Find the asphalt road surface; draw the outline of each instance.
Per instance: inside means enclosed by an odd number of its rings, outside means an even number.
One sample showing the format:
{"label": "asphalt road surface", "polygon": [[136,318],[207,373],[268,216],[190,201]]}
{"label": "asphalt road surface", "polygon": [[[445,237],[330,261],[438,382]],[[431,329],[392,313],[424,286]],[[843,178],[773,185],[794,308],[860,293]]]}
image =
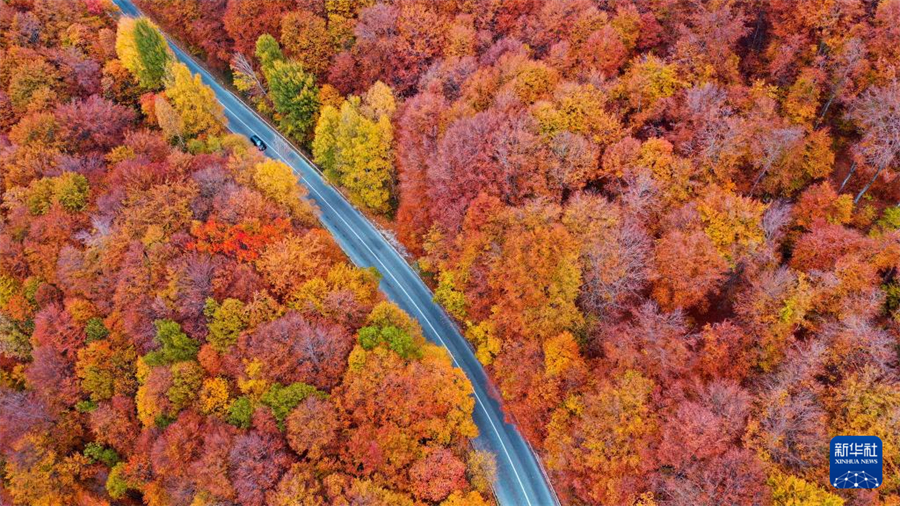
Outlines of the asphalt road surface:
{"label": "asphalt road surface", "polygon": [[[292,168],[320,210],[320,220],[355,264],[364,267],[374,266],[382,275],[380,287],[390,299],[419,320],[428,339],[447,348],[456,366],[461,368],[472,383],[476,403],[473,416],[481,435],[472,443],[478,448],[489,450],[496,455],[498,475],[494,485],[495,496],[501,505],[545,506],[559,503],[533,452],[514,425],[505,423],[500,402],[488,395],[490,384],[482,367],[462,335],[440,306],[433,301],[433,295],[419,277],[377,229],[334,188],[325,181],[321,173],[301,154],[291,147],[277,131],[215,79],[189,55],[173,44],[175,56],[195,73],[201,75],[204,83],[211,87],[224,108],[230,131],[247,136],[255,134],[268,144],[267,155],[284,162]],[[140,12],[130,0],[113,0],[127,16],[141,16]]]}

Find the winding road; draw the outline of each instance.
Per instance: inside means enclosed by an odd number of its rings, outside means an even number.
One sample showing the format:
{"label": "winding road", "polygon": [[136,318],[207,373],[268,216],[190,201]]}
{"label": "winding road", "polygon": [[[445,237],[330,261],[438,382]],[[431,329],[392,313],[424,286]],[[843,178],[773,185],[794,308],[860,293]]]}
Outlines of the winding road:
{"label": "winding road", "polygon": [[[514,426],[505,422],[501,404],[487,393],[491,390],[490,382],[467,342],[440,306],[433,301],[433,295],[421,279],[378,230],[333,187],[327,182],[317,168],[254,111],[221,84],[193,58],[170,41],[174,55],[195,73],[201,75],[203,82],[212,88],[224,109],[230,131],[247,136],[256,134],[268,144],[267,154],[291,167],[320,209],[320,219],[352,261],[359,266],[376,268],[382,275],[380,287],[393,302],[418,319],[428,339],[444,347],[449,351],[456,366],[462,369],[472,384],[476,403],[473,416],[481,434],[473,442],[476,447],[494,452],[497,462],[497,478],[494,484],[495,495],[500,505],[547,506],[559,504],[550,484],[531,448]],[[136,17],[142,14],[130,0],[113,0],[125,15]]]}

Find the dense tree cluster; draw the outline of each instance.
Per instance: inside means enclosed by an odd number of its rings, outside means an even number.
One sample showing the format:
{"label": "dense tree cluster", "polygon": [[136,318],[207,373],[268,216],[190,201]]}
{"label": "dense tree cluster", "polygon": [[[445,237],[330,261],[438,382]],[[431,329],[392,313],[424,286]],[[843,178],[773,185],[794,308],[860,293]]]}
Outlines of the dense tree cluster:
{"label": "dense tree cluster", "polygon": [[[493,478],[493,456],[471,448],[477,429],[472,419],[471,385],[444,349],[426,342],[417,323],[379,293],[377,272],[352,266],[320,223],[288,166],[263,157],[246,139],[226,133],[222,111],[211,90],[174,59],[155,25],[147,19],[115,19],[115,10],[108,2],[60,0],[0,2],[0,358],[0,503],[22,505],[202,505],[285,506],[335,504],[488,504]],[[211,52],[221,29],[214,25],[186,27],[191,35],[208,34]]]}
{"label": "dense tree cluster", "polygon": [[[898,372],[900,193],[896,171],[900,163],[900,3],[896,0],[683,0],[339,1],[221,0],[213,11],[222,17],[179,30],[220,68],[229,57],[237,84],[262,103],[275,99],[264,79],[252,76],[266,61],[252,59],[254,36],[280,41],[285,57],[316,78],[320,107],[312,145],[317,160],[360,206],[386,217],[435,286],[436,297],[459,322],[498,385],[513,418],[542,456],[564,501],[581,504],[893,504],[900,500],[900,386]],[[827,442],[833,434],[878,434],[885,443],[887,481],[877,492],[837,495],[827,488]],[[196,12],[198,0],[141,3],[163,16]],[[195,34],[218,22],[217,53]],[[390,332],[370,333],[365,342],[391,342]]]}

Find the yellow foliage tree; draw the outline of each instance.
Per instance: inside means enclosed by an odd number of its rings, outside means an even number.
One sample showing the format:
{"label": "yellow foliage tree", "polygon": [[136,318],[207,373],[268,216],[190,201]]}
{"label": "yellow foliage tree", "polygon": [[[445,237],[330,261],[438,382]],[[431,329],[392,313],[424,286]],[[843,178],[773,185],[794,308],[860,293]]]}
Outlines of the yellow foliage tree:
{"label": "yellow foliage tree", "polygon": [[227,379],[219,377],[205,379],[199,397],[199,407],[202,413],[221,417],[225,417],[230,403],[229,390]]}
{"label": "yellow foliage tree", "polygon": [[166,95],[181,119],[185,136],[191,138],[195,138],[205,135],[217,135],[221,134],[227,121],[224,115],[222,105],[218,102],[212,89],[202,83],[200,75],[193,75],[185,64],[175,63],[170,66],[165,81]]}
{"label": "yellow foliage tree", "polygon": [[496,466],[496,458],[493,453],[486,450],[481,450],[473,449],[468,452],[466,459],[467,477],[474,488],[478,491],[484,494],[491,494],[497,471]]}
{"label": "yellow foliage tree", "polygon": [[636,498],[632,506],[658,506],[658,503],[655,498],[653,492],[645,492]]}
{"label": "yellow foliage tree", "polygon": [[411,337],[419,344],[424,344],[424,338],[422,334],[422,330],[418,322],[412,318],[398,306],[392,302],[385,301],[376,305],[372,310],[367,318],[366,323],[367,326],[383,327],[393,326],[399,328]]}
{"label": "yellow foliage tree", "polygon": [[374,304],[379,295],[378,286],[380,275],[376,269],[372,268],[359,268],[344,262],[333,265],[327,274],[326,281],[332,291],[345,290],[350,291],[355,297],[358,302],[368,305]]}
{"label": "yellow foliage tree", "polygon": [[254,401],[259,401],[262,397],[269,389],[272,384],[263,377],[264,365],[259,359],[255,358],[245,364],[244,373],[243,377],[238,379],[238,386],[241,392]]}
{"label": "yellow foliage tree", "polygon": [[171,403],[175,412],[185,408],[192,404],[197,397],[202,387],[204,372],[200,365],[195,361],[183,361],[171,365],[172,377],[172,386],[167,390],[166,395],[168,399]]}
{"label": "yellow foliage tree", "polygon": [[336,264],[331,267],[325,279],[319,278],[312,279],[306,282],[290,295],[288,302],[288,307],[301,311],[314,310],[320,314],[338,319],[347,317],[340,306],[333,307],[328,304],[328,295],[339,292],[348,292],[352,294],[356,302],[364,306],[373,306],[378,298],[378,287],[379,273],[373,268],[362,269],[342,262]]}
{"label": "yellow foliage tree", "polygon": [[435,301],[442,305],[449,314],[460,320],[465,320],[467,316],[466,305],[467,304],[464,293],[458,289],[456,282],[457,275],[454,270],[447,269],[440,272],[438,276],[438,286],[436,287],[434,295]]}
{"label": "yellow foliage tree", "polygon": [[761,221],[766,205],[747,197],[742,196],[714,185],[698,202],[697,208],[700,213],[705,233],[712,241],[721,255],[730,262],[734,262],[743,254],[753,251],[764,242],[765,236],[761,225]]}
{"label": "yellow foliage tree", "polygon": [[677,63],[668,63],[653,54],[636,57],[623,76],[616,90],[616,94],[623,99],[631,110],[637,113],[634,120],[638,122],[642,120],[644,114],[651,113],[653,108],[661,100],[672,96],[687,85],[680,77]]}
{"label": "yellow foliage tree", "polygon": [[826,491],[812,483],[792,475],[786,475],[777,471],[770,476],[768,484],[772,490],[772,506],[843,506],[845,501],[840,497]]}
{"label": "yellow foliage tree", "polygon": [[361,112],[369,119],[376,120],[382,116],[392,117],[396,111],[397,106],[396,100],[390,87],[380,81],[376,81],[364,94],[361,106]]}
{"label": "yellow foliage tree", "polygon": [[554,377],[559,375],[570,368],[577,366],[582,363],[578,344],[572,334],[568,332],[563,332],[543,342],[545,369],[545,374],[549,377]]}
{"label": "yellow foliage tree", "polygon": [[331,180],[339,183],[340,174],[337,165],[337,139],[342,117],[341,110],[345,101],[341,100],[341,105],[334,106],[330,105],[324,105],[321,110],[314,134],[314,139],[312,143],[312,148],[315,161],[322,167],[327,177]]}
{"label": "yellow foliage tree", "polygon": [[466,338],[472,343],[476,350],[475,354],[477,359],[485,366],[490,365],[501,350],[502,343],[500,339],[496,334],[493,322],[486,320],[468,327],[465,334]]}
{"label": "yellow foliage tree", "polygon": [[333,86],[326,83],[321,86],[319,90],[319,101],[322,107],[331,106],[336,110],[339,109],[344,100],[344,99],[340,92]]}
{"label": "yellow foliage tree", "polygon": [[396,106],[389,88],[381,83],[377,83],[367,92],[365,103],[357,97],[351,97],[341,105],[340,112],[330,105],[323,108],[316,127],[313,149],[315,159],[323,168],[327,177],[349,190],[351,202],[381,214],[388,214],[392,208],[392,196],[394,184],[393,149],[393,129],[390,118]]}
{"label": "yellow foliage tree", "polygon": [[789,88],[783,104],[785,114],[793,123],[801,125],[811,125],[817,114],[819,107],[820,91],[814,75],[809,72],[802,72],[791,87]]}
{"label": "yellow foliage tree", "polygon": [[648,140],[641,145],[638,161],[639,166],[649,168],[655,180],[660,183],[670,203],[677,203],[686,201],[691,196],[691,184],[692,166],[689,160],[678,157],[673,151],[673,145],[665,139],[653,138]]}
{"label": "yellow foliage tree", "polygon": [[559,77],[556,71],[544,63],[537,61],[529,61],[524,64],[513,82],[513,89],[521,101],[527,104],[531,104],[540,98],[546,95],[555,87]]}
{"label": "yellow foliage tree", "polygon": [[445,500],[440,503],[440,506],[487,506],[490,504],[483,498],[479,492],[475,491],[471,491],[466,494],[458,491],[455,491],[448,496]]}
{"label": "yellow foliage tree", "polygon": [[308,221],[313,219],[311,208],[302,200],[307,194],[306,190],[298,184],[297,176],[293,172],[290,167],[280,161],[267,159],[255,165],[253,172],[253,183],[266,197],[291,210],[293,216]]}
{"label": "yellow foliage tree", "polygon": [[585,135],[600,146],[605,146],[614,142],[624,135],[623,124],[613,115],[605,110],[606,99],[601,91],[590,84],[580,85],[565,83],[555,92],[554,102],[540,101],[534,104],[533,112],[541,127],[542,132],[548,135],[552,135],[560,131],[568,131]]}

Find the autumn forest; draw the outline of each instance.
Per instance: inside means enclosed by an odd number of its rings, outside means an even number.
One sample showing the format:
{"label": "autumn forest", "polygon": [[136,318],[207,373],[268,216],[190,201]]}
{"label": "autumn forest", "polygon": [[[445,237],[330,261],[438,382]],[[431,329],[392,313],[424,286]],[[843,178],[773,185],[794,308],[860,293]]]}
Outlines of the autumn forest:
{"label": "autumn forest", "polygon": [[[125,18],[110,0],[2,0],[0,15],[0,505],[295,506],[339,505],[486,506],[495,504],[496,456],[478,446],[471,383],[444,348],[426,339],[420,323],[379,291],[381,272],[356,266],[319,220],[319,211],[288,165],[265,156],[244,136],[233,134],[213,90],[174,57],[162,31],[196,57],[321,168],[326,178],[394,242],[456,324],[484,368],[509,420],[534,449],[561,504],[607,506],[900,506],[900,0],[137,0],[147,17]],[[838,490],[829,484],[829,439],[839,435],[875,435],[883,441],[884,483],[875,490]]]}

